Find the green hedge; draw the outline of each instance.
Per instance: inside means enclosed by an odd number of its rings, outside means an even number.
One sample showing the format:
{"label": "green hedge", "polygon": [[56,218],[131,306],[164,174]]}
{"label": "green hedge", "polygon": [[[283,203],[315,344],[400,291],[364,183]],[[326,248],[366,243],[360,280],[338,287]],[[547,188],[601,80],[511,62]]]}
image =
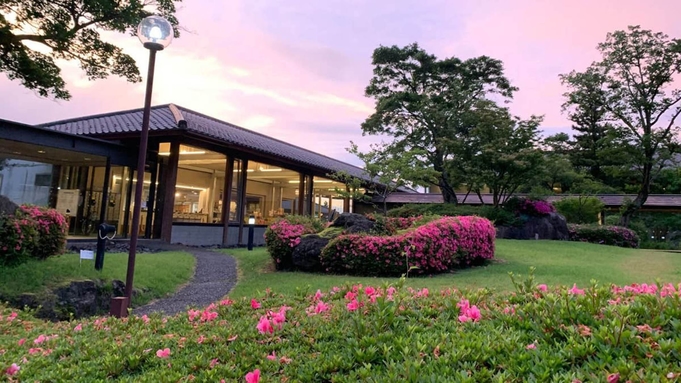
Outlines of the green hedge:
{"label": "green hedge", "polygon": [[571,241],[577,241],[631,248],[638,248],[641,242],[639,237],[633,230],[618,226],[579,225],[569,224],[568,228]]}
{"label": "green hedge", "polygon": [[487,219],[494,223],[495,226],[501,225],[508,226],[519,225],[520,223],[514,213],[502,209],[489,206],[478,206],[458,205],[441,203],[439,204],[408,204],[388,211],[388,215],[394,217],[433,216],[431,215],[442,216],[469,216],[476,215]]}

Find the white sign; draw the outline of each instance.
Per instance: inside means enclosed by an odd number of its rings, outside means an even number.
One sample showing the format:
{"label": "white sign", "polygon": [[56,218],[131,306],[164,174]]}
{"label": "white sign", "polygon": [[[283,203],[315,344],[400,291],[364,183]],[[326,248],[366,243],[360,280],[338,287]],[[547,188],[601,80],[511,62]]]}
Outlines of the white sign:
{"label": "white sign", "polygon": [[80,250],[80,264],[82,264],[82,260],[84,259],[89,260],[94,260],[94,252],[91,250]]}
{"label": "white sign", "polygon": [[79,203],[79,189],[59,189],[58,194],[56,208],[61,214],[71,216],[76,216]]}

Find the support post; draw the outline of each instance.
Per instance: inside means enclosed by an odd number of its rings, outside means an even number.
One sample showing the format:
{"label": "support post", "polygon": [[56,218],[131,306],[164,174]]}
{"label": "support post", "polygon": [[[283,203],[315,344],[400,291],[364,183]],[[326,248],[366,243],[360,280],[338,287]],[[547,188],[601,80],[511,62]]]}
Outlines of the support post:
{"label": "support post", "polygon": [[111,161],[110,157],[107,157],[106,162],[103,187],[102,193],[100,210],[99,219],[99,224],[105,223],[106,218],[106,212],[108,205],[110,183],[109,181],[111,177]]}
{"label": "support post", "polygon": [[148,239],[152,237],[152,229],[154,213],[156,196],[156,187],[158,171],[158,164],[156,160],[151,168],[150,181],[150,186],[147,205],[147,213],[146,217],[144,237]]}
{"label": "support post", "polygon": [[229,225],[230,207],[232,199],[232,191],[234,167],[234,158],[230,156],[226,158],[225,175],[222,200],[222,221],[223,225],[222,246],[228,246],[229,233]]}
{"label": "support post", "polygon": [[180,143],[174,140],[170,145],[170,152],[168,161],[168,165],[166,168],[166,175],[164,178],[164,185],[163,214],[161,226],[161,236],[162,240],[169,243],[171,240],[173,216],[175,195],[179,159]]}
{"label": "support post", "polygon": [[305,203],[305,176],[302,172],[299,175],[299,185],[298,189],[299,193],[298,198],[298,214],[300,215],[304,215],[305,213],[304,207]]}
{"label": "support post", "polygon": [[313,176],[308,174],[307,179],[306,185],[307,193],[307,201],[306,199],[307,207],[307,213],[310,217],[314,215],[314,187]]}
{"label": "support post", "polygon": [[246,200],[247,194],[246,196],[248,161],[247,159],[241,159],[241,175],[240,182],[238,186],[238,192],[239,202],[237,206],[237,219],[239,223],[238,236],[238,245],[243,245],[243,239],[242,241],[243,233],[244,220],[245,214]]}

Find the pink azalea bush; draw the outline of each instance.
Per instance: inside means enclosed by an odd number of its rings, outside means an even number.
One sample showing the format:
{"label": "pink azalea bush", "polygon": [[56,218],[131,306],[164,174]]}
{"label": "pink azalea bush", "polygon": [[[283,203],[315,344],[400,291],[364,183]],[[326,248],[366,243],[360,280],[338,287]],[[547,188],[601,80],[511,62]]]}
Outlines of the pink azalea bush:
{"label": "pink azalea bush", "polygon": [[[517,284],[515,293],[491,294],[487,290],[461,291],[449,287],[440,291],[406,288],[403,278],[393,285],[373,286],[350,284],[307,295],[286,296],[269,292],[253,297],[246,297],[169,317],[90,318],[78,321],[79,331],[69,322],[54,323],[33,319],[29,314],[0,307],[0,378],[9,381],[64,381],[215,382],[334,381],[355,382],[379,380],[392,382],[413,381],[484,381],[637,382],[676,381],[681,375],[677,351],[681,340],[678,319],[681,314],[681,285],[663,284],[602,285],[542,288],[531,280]],[[215,313],[215,319],[203,322],[195,313]],[[255,311],[250,303],[253,298],[262,305]]]}
{"label": "pink azalea bush", "polygon": [[640,238],[633,230],[619,226],[591,225],[580,225],[568,224],[569,238],[572,241],[577,241],[616,246],[628,248],[638,248],[640,244]]}
{"label": "pink azalea bush", "polygon": [[316,233],[316,228],[312,225],[307,225],[303,223],[291,223],[288,219],[284,218],[277,221],[268,227],[265,233],[265,241],[267,249],[274,261],[276,270],[287,270],[293,268],[291,256],[293,252],[293,248],[300,243],[300,239],[302,235]]}
{"label": "pink azalea bush", "polygon": [[35,206],[21,205],[14,215],[6,215],[0,216],[0,265],[15,265],[23,262],[30,257],[42,259],[63,253],[65,249],[68,226],[65,217],[55,210]]}
{"label": "pink azalea bush", "polygon": [[54,209],[47,208],[30,205],[21,205],[17,211],[16,216],[33,220],[37,223],[38,235],[38,240],[35,252],[35,257],[43,259],[55,255],[61,254],[65,251],[68,228],[68,224],[66,218],[60,213]]}
{"label": "pink azalea bush", "polygon": [[411,272],[419,274],[440,273],[456,267],[467,267],[494,258],[495,229],[489,220],[475,216],[465,216],[463,217],[444,217],[400,235],[390,236],[354,235],[342,235],[333,240],[322,250],[321,263],[328,272],[376,276],[397,276]]}

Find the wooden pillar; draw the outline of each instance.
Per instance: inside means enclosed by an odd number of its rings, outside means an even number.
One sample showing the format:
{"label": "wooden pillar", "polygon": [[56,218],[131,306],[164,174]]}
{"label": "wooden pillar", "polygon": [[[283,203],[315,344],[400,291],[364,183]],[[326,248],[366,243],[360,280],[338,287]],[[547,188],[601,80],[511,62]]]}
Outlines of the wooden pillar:
{"label": "wooden pillar", "polygon": [[158,164],[155,160],[151,167],[150,182],[150,186],[148,198],[147,203],[147,210],[144,237],[148,239],[152,237],[152,230],[154,214],[156,197],[156,184],[158,176]]}
{"label": "wooden pillar", "polygon": [[[100,209],[99,220],[99,224],[106,222],[106,213],[108,204],[110,183],[109,181],[111,177],[111,161],[110,157],[107,157],[106,162],[101,200]],[[98,230],[97,226],[94,230]]]}
{"label": "wooden pillar", "polygon": [[305,188],[304,190],[305,182],[305,175],[301,173],[299,174],[298,201],[298,215],[304,215],[305,211],[304,209],[305,201]]}
{"label": "wooden pillar", "polygon": [[307,196],[306,205],[307,203],[307,215],[312,216],[314,215],[314,186],[313,177],[312,175],[308,175],[306,184]]}
{"label": "wooden pillar", "polygon": [[170,242],[171,240],[174,205],[176,187],[179,161],[180,143],[176,141],[170,143],[170,150],[168,164],[166,171],[166,176],[164,180],[163,179],[164,185],[163,214],[161,226],[161,239],[166,242]]}
{"label": "wooden pillar", "polygon": [[[343,212],[349,212],[350,208],[350,199],[346,197],[346,198],[343,199]],[[346,185],[346,192],[350,193],[350,189],[349,186]]]}
{"label": "wooden pillar", "polygon": [[[155,194],[156,200],[154,204],[155,211],[154,214],[152,237],[155,238],[161,238],[162,223],[164,214],[165,186],[166,186],[164,182],[158,182],[157,190]],[[165,180],[167,171],[167,158],[158,156],[158,163],[157,180]]]}
{"label": "wooden pillar", "polygon": [[240,182],[238,186],[238,192],[239,202],[237,205],[237,219],[239,223],[238,236],[238,245],[243,245],[242,237],[243,235],[244,218],[246,202],[246,194],[248,167],[248,159],[241,159],[241,177]]}
{"label": "wooden pillar", "polygon": [[[128,237],[129,231],[130,222],[129,221],[130,217],[130,213],[132,194],[134,174],[132,166],[127,168],[127,183],[126,200],[124,208],[124,214],[123,231],[122,236],[126,238]],[[126,178],[125,171],[122,179],[125,180]]]}
{"label": "wooden pillar", "polygon": [[230,156],[226,158],[225,175],[222,199],[222,218],[223,227],[222,246],[228,246],[229,217],[232,193],[232,189],[234,168],[234,158]]}

